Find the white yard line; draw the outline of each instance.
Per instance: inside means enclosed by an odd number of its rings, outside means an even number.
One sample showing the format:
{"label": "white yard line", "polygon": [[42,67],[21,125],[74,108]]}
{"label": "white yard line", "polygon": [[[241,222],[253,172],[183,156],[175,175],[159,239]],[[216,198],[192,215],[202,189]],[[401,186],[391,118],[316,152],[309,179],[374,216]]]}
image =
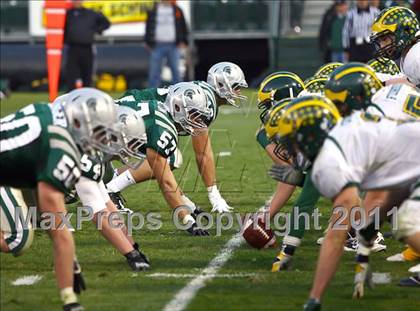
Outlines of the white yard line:
{"label": "white yard line", "polygon": [[[193,274],[173,273],[154,273],[152,274],[147,274],[144,276],[151,278],[193,278],[197,277],[197,274]],[[224,274],[218,274],[214,275],[214,277],[221,278],[243,278],[256,276],[256,273],[228,273]]]}
{"label": "white yard line", "polygon": [[220,269],[232,256],[234,252],[244,241],[240,233],[238,233],[231,238],[225,245],[218,255],[210,261],[206,268],[205,268],[188,283],[185,287],[180,290],[168,304],[164,307],[163,311],[179,311],[184,310],[196,295],[200,289],[205,286],[206,282],[214,278]]}
{"label": "white yard line", "polygon": [[31,275],[27,276],[24,276],[17,279],[11,282],[12,285],[15,286],[26,286],[33,285],[39,282],[43,277],[44,276],[36,275]]}

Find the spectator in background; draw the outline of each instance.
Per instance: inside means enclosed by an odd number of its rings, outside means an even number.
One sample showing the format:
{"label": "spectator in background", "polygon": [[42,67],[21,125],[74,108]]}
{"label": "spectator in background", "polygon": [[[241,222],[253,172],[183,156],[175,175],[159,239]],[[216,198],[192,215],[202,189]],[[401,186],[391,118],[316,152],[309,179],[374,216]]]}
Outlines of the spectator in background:
{"label": "spectator in background", "polygon": [[[67,11],[64,39],[68,47],[66,68],[67,86],[68,92],[77,87],[90,87],[92,84],[94,57],[94,38],[96,33],[99,34],[110,27],[110,21],[102,14],[89,9],[83,8],[81,0],[73,0],[73,8]],[[82,86],[78,81],[82,80]]]}
{"label": "spectator in background", "polygon": [[378,8],[376,9],[381,10],[386,6],[382,3],[384,2],[380,0],[370,0],[370,6],[373,7]]}
{"label": "spectator in background", "polygon": [[339,0],[335,0],[334,2],[327,10],[324,14],[322,18],[322,20],[319,32],[318,40],[319,48],[323,56],[324,63],[328,63],[331,62],[331,51],[329,46],[330,36],[330,32],[331,24],[334,18],[335,14],[335,8],[337,4],[337,3],[342,2]]}
{"label": "spectator in background", "polygon": [[149,72],[149,87],[155,88],[160,86],[161,79],[162,60],[166,58],[172,73],[172,83],[174,84],[181,81],[179,69],[180,49],[186,48],[188,41],[188,32],[186,22],[182,11],[173,1],[167,0],[163,0],[156,4],[148,14],[146,25],[146,31],[145,38],[146,46],[151,52]]}
{"label": "spectator in background", "polygon": [[366,62],[373,57],[374,52],[374,48],[369,39],[371,32],[371,27],[376,17],[380,11],[376,8],[369,5],[369,0],[357,0],[356,6],[349,10],[346,16],[346,20],[343,29],[343,45],[346,50],[346,57],[348,61],[353,61]]}
{"label": "spectator in background", "polygon": [[[348,8],[347,2],[344,0],[336,0],[333,6],[333,11],[329,14],[328,18],[322,26],[321,28],[324,33],[323,34],[325,42],[325,48],[331,56],[324,62],[344,62],[344,52],[343,39],[342,34]],[[321,32],[320,35],[321,38]]]}
{"label": "spectator in background", "polygon": [[346,18],[346,15],[348,8],[346,1],[340,1],[335,7],[335,15],[331,25],[331,30],[330,41],[329,45],[331,50],[331,62],[339,62],[344,63],[345,59],[343,41],[343,29]]}

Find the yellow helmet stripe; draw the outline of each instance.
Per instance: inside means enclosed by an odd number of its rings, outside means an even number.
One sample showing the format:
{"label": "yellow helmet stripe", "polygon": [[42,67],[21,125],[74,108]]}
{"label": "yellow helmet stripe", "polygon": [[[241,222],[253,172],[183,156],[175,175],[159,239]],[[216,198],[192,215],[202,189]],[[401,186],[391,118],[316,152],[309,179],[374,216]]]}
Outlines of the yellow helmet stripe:
{"label": "yellow helmet stripe", "polygon": [[384,19],[390,15],[393,12],[402,8],[398,7],[395,7],[393,8],[392,8],[388,11],[376,22],[372,25],[372,32],[377,33],[379,33],[386,30],[390,30],[391,32],[395,32],[397,25],[398,24],[394,24],[388,25],[383,24]]}
{"label": "yellow helmet stripe", "polygon": [[335,92],[329,89],[328,89],[326,90],[325,91],[325,96],[329,99],[333,101],[338,101],[342,103],[344,103],[347,97],[348,93],[348,91],[346,90],[339,92]]}
{"label": "yellow helmet stripe", "polygon": [[378,23],[381,23],[382,24],[385,18],[393,12],[397,10],[400,10],[401,8],[402,7],[397,7],[399,6],[392,8],[383,15],[378,21]]}
{"label": "yellow helmet stripe", "polygon": [[282,73],[273,76],[269,79],[266,81],[262,81],[265,83],[263,84],[268,84],[270,81],[279,77],[289,77],[295,79],[304,87],[304,83],[301,79],[300,77],[295,74],[290,74]]}
{"label": "yellow helmet stripe", "polygon": [[382,85],[382,82],[377,78],[375,72],[367,68],[361,67],[352,67],[354,68],[349,68],[339,73],[335,76],[336,81],[337,80],[348,74],[356,72],[363,72],[368,74],[372,76],[376,82]]}
{"label": "yellow helmet stripe", "polygon": [[319,82],[327,81],[327,78],[323,77],[319,77],[321,78],[317,78],[308,82],[305,86],[305,88],[306,88],[314,83]]}

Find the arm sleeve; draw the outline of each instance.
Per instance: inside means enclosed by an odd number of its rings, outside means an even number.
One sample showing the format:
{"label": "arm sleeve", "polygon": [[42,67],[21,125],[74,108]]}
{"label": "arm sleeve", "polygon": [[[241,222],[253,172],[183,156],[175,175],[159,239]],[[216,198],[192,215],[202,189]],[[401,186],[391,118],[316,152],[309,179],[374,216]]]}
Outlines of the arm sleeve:
{"label": "arm sleeve", "polygon": [[270,144],[270,142],[267,137],[266,132],[264,128],[260,128],[257,132],[256,135],[256,139],[260,146],[264,149]]}
{"label": "arm sleeve", "polygon": [[96,31],[99,35],[100,34],[105,30],[108,29],[111,25],[110,21],[101,13],[96,13]]}
{"label": "arm sleeve", "polygon": [[106,208],[106,203],[104,199],[103,193],[102,193],[100,184],[87,178],[82,176],[76,184],[75,187],[78,195],[83,205],[83,206],[92,208],[94,214]]}

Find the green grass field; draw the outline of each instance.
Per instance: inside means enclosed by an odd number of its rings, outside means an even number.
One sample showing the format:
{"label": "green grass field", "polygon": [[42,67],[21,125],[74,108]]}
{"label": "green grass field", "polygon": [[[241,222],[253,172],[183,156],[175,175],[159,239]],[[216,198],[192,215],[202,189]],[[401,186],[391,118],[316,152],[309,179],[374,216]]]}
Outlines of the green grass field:
{"label": "green grass field", "polygon": [[[155,181],[147,183],[130,187],[124,192],[129,208],[146,213],[151,211],[162,213],[163,228],[158,231],[142,230],[134,232],[134,236],[151,260],[153,269],[145,273],[132,273],[125,261],[102,237],[91,224],[85,224],[84,229],[75,233],[78,258],[82,265],[88,289],[79,299],[87,310],[161,310],[193,277],[181,277],[181,274],[198,274],[219,252],[224,245],[237,231],[237,227],[218,236],[198,238],[191,237],[175,228],[171,221],[171,213],[157,187]],[[309,231],[295,257],[294,265],[291,271],[275,274],[270,272],[272,259],[277,255],[278,249],[257,251],[244,244],[236,250],[231,258],[218,273],[240,275],[232,278],[216,277],[209,281],[197,294],[186,309],[193,310],[300,310],[307,297],[311,285],[319,249],[315,242],[323,231]],[[265,174],[271,162],[255,141],[254,135],[259,122],[256,110],[247,106],[238,113],[226,113],[233,110],[225,107],[212,128],[212,142],[217,161],[217,178],[224,196],[238,213],[255,212],[274,191],[275,182]],[[1,310],[58,310],[61,306],[54,278],[51,243],[44,232],[37,231],[31,249],[21,257],[15,258],[7,254],[0,254],[1,266]],[[403,245],[392,239],[387,239],[388,250],[373,256],[372,263],[374,272],[387,272],[391,274],[392,282],[368,291],[366,297],[360,301],[352,300],[353,280],[353,254],[345,254],[338,272],[325,297],[323,310],[343,310],[400,311],[419,310],[420,294],[418,289],[401,288],[396,285],[399,279],[408,275],[407,269],[414,264],[385,262],[386,257],[403,249]],[[183,167],[174,173],[189,197],[207,211],[211,210],[205,190],[198,174],[189,139],[181,138],[184,161]],[[1,101],[1,116],[5,115],[31,102],[48,99],[45,93],[13,93],[9,99]],[[41,282],[31,286],[12,286],[11,281],[26,275],[43,275]],[[326,200],[321,200],[318,205],[322,214],[324,228],[328,218],[330,203]],[[157,273],[177,273],[180,277],[152,277]],[[231,152],[231,156],[217,157],[220,152]],[[286,209],[290,210],[292,199]],[[74,212],[74,205],[68,208]]]}

